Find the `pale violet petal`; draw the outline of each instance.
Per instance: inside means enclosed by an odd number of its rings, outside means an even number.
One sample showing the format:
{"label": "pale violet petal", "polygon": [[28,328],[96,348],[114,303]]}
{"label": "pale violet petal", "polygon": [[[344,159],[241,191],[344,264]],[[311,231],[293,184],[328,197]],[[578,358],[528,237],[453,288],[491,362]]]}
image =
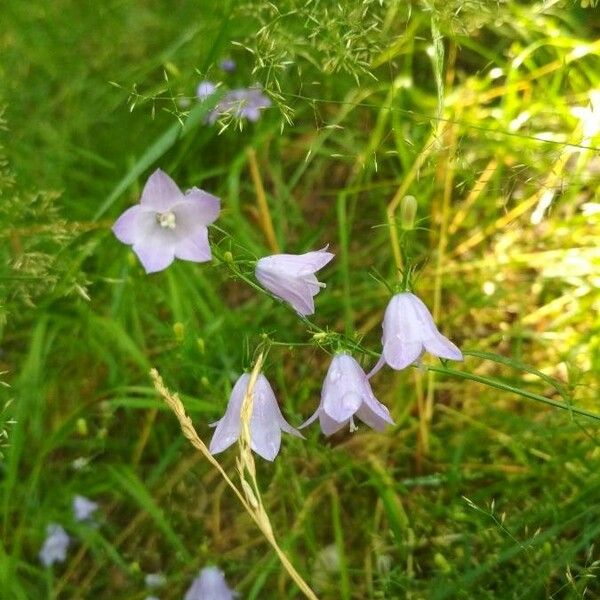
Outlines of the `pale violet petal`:
{"label": "pale violet petal", "polygon": [[441,358],[459,361],[463,360],[463,355],[459,348],[452,342],[440,333],[438,332],[436,336],[425,340],[424,343],[425,349],[430,353]]}
{"label": "pale violet petal", "polygon": [[133,244],[138,240],[140,229],[139,224],[140,216],[143,211],[140,205],[136,205],[127,209],[117,220],[112,227],[112,231],[119,240],[125,244]]}
{"label": "pale violet petal", "polygon": [[357,417],[371,428],[377,431],[383,431],[388,424],[393,425],[394,423],[386,409],[387,414],[383,417],[380,411],[375,412],[370,405],[363,404],[356,414]]}
{"label": "pale violet petal", "polygon": [[386,363],[385,358],[382,354],[374,366],[368,374],[367,377],[370,378],[376,374]]}
{"label": "pale violet petal", "polygon": [[236,595],[228,586],[224,576],[223,572],[216,567],[204,567],[194,580],[184,596],[184,600],[233,600]]}
{"label": "pale violet petal", "polygon": [[322,410],[321,406],[319,406],[315,412],[305,421],[299,426],[299,429],[302,429],[312,424],[316,419],[320,417]]}
{"label": "pale violet petal", "polygon": [[175,214],[187,222],[204,226],[208,226],[218,218],[220,211],[221,203],[219,198],[196,187],[185,192],[184,200],[174,205],[172,209]]}
{"label": "pale violet petal", "polygon": [[211,251],[208,239],[208,232],[206,228],[203,228],[192,237],[189,237],[177,242],[175,246],[175,257],[184,260],[199,262],[203,262],[210,261],[212,257]]}
{"label": "pale violet petal", "polygon": [[168,267],[173,261],[175,257],[174,245],[165,245],[154,243],[152,239],[134,244],[132,248],[140,260],[147,274],[161,271]]}
{"label": "pale violet petal", "polygon": [[213,455],[223,451],[232,445],[239,438],[241,425],[240,420],[242,404],[250,378],[249,374],[244,373],[237,381],[231,393],[224,416],[215,424],[216,428],[210,443],[209,450]]}
{"label": "pale violet petal", "polygon": [[319,420],[321,429],[324,435],[328,436],[332,435],[349,424],[349,419],[343,422],[338,422],[333,419],[327,415],[324,411],[320,411],[319,416]]}
{"label": "pale violet petal", "polygon": [[175,182],[165,173],[160,169],[156,169],[148,179],[142,192],[140,203],[159,212],[163,212],[167,211],[175,204],[183,198],[183,194]]}
{"label": "pale violet petal", "polygon": [[346,392],[342,395],[331,393],[326,394],[323,401],[323,409],[327,415],[335,421],[340,422],[349,420],[356,412],[362,404],[362,397],[358,391],[351,390]]}
{"label": "pale violet petal", "polygon": [[269,291],[277,297],[288,302],[302,316],[310,315],[314,313],[314,301],[311,291],[306,283],[291,276],[274,272],[261,263],[262,259],[257,262],[255,274],[258,281]]}
{"label": "pale violet petal", "polygon": [[417,360],[422,355],[423,346],[420,340],[414,341],[397,338],[389,340],[383,349],[383,355],[387,364],[394,369],[401,370],[409,366]]}

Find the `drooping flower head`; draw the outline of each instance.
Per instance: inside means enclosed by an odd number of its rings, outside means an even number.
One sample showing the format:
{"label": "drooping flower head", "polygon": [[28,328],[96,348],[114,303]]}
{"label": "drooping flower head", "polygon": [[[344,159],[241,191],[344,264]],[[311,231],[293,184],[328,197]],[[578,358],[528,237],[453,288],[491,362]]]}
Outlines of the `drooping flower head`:
{"label": "drooping flower head", "polygon": [[227,584],[223,572],[216,567],[204,567],[193,581],[183,600],[233,600],[237,595]]}
{"label": "drooping flower head", "polygon": [[369,426],[378,431],[383,431],[387,424],[394,423],[387,408],[377,400],[373,393],[369,382],[363,370],[355,359],[347,353],[340,353],[333,358],[324,381],[321,394],[321,402],[315,412],[300,428],[308,426],[318,418],[323,433],[328,436],[349,425],[352,432],[355,428],[353,417],[357,417]]}
{"label": "drooping flower head", "polygon": [[66,554],[70,543],[70,538],[62,526],[51,522],[47,527],[46,532],[46,538],[42,547],[39,553],[40,562],[46,567],[50,567],[57,562],[64,562],[66,558]]}
{"label": "drooping flower head", "polygon": [[441,358],[453,360],[462,360],[463,356],[459,348],[439,332],[427,307],[416,295],[410,292],[402,292],[393,296],[386,309],[383,322],[383,334],[382,339],[383,349],[381,357],[369,375],[370,378],[386,363],[395,370],[403,369],[418,360],[425,351]]}
{"label": "drooping flower head", "polygon": [[[273,391],[266,377],[261,372],[256,379],[253,391],[252,413],[249,426],[252,450],[267,460],[273,461],[279,451],[281,442],[281,430],[298,437],[304,437],[298,431],[287,423],[282,415]],[[250,380],[250,374],[245,373],[241,376],[236,383],[231,393],[227,408],[224,416],[211,426],[216,426],[209,448],[212,455],[222,452],[238,440],[241,430],[241,410]]]}
{"label": "drooping flower head", "polygon": [[76,521],[79,522],[87,521],[91,519],[93,514],[98,508],[98,504],[95,502],[81,495],[75,495],[73,498],[72,505],[74,516]]}
{"label": "drooping flower head", "polygon": [[197,88],[196,93],[197,98],[201,101],[204,100],[210,96],[215,92],[217,86],[212,82],[207,80],[203,80],[205,81],[200,82]]}
{"label": "drooping flower head", "polygon": [[112,229],[117,238],[122,242],[132,246],[147,273],[151,273],[163,270],[171,264],[175,258],[196,262],[205,262],[211,260],[207,226],[217,219],[220,209],[220,199],[195,187],[183,193],[171,178],[158,168],[149,178],[143,190],[139,204],[127,209],[115,223]]}
{"label": "drooping flower head", "polygon": [[271,106],[271,100],[265,95],[260,87],[251,87],[236,89],[231,91],[226,94],[209,114],[207,118],[207,123],[214,124],[221,116],[229,116],[238,119],[246,119],[252,122],[256,122],[260,117],[261,111]]}
{"label": "drooping flower head", "polygon": [[279,298],[287,302],[302,316],[312,315],[315,311],[313,297],[326,285],[317,280],[315,273],[329,263],[334,257],[333,253],[327,252],[326,248],[322,250],[309,252],[301,255],[281,254],[272,255],[262,258],[257,262],[255,272],[256,277],[263,287]]}

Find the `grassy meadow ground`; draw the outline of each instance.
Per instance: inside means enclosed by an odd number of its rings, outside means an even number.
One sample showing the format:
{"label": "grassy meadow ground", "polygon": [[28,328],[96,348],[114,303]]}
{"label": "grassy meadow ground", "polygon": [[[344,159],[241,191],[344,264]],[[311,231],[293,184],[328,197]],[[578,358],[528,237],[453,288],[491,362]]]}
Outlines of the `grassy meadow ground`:
{"label": "grassy meadow ground", "polygon": [[[366,427],[325,438],[314,424],[303,441],[286,435],[274,464],[256,458],[258,486],[276,538],[291,563],[320,599],[377,599],[598,598],[600,557],[600,294],[600,8],[568,0],[529,2],[483,0],[305,1],[142,1],[4,0],[1,20],[0,307],[0,597],[9,600],[52,598],[144,599],[144,574],[163,572],[168,584],[152,593],[164,600],[181,598],[202,566],[216,563],[244,600],[303,598],[268,542],[219,474],[184,438],[175,417],[154,389],[148,371],[157,368],[169,389],[178,391],[200,437],[207,443],[236,379],[271,339],[264,368],[288,420],[297,426],[315,410],[332,349],[331,336],[314,336],[317,327],[344,334],[372,353],[355,356],[370,368],[381,348],[381,318],[397,276],[395,231],[420,271],[415,286],[442,330],[465,351],[465,362],[446,364],[427,356],[423,367],[397,372],[386,368],[372,379],[374,393],[390,410],[397,424],[380,434]],[[116,217],[138,200],[145,179],[160,166],[185,189],[196,185],[222,198],[222,214],[210,232],[215,257],[212,263],[177,262],[161,273],[146,275],[134,254],[109,231]],[[328,245],[337,258],[319,274],[328,287],[316,297],[316,314],[305,323],[284,305],[254,290],[240,277],[252,276],[252,260],[276,250],[299,253]],[[274,102],[257,123],[206,125],[194,93],[202,78],[233,88],[261,83]],[[50,522],[61,523],[74,540],[65,563],[43,568],[37,556]],[[404,234],[394,220],[396,203],[408,193],[418,200],[418,228]],[[77,493],[99,502],[97,526],[74,522],[70,503]],[[235,482],[237,449],[232,447],[217,459]],[[235,72],[223,73],[217,64],[227,56],[237,61]]]}

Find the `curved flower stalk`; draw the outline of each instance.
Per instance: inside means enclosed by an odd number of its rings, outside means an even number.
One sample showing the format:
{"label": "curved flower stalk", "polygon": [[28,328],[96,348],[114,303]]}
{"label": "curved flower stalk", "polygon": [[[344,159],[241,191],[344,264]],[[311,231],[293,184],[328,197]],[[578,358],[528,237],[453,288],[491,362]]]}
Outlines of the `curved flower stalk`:
{"label": "curved flower stalk", "polygon": [[278,254],[265,257],[257,261],[255,272],[256,277],[263,287],[279,298],[287,302],[302,316],[312,315],[315,311],[314,302],[314,296],[319,293],[320,289],[327,286],[317,280],[315,273],[326,265],[334,258],[334,254],[326,251],[327,247],[323,249],[299,255],[285,254]]}
{"label": "curved flower stalk", "polygon": [[[281,441],[281,430],[297,437],[303,437],[299,431],[288,424],[282,415],[273,391],[266,377],[261,373],[257,377],[253,392],[252,414],[249,425],[252,450],[265,459],[272,462],[279,452]],[[241,410],[250,380],[250,374],[245,373],[237,381],[231,393],[228,405],[224,417],[210,426],[216,426],[209,449],[212,454],[220,453],[237,441],[240,436],[241,428]]]}
{"label": "curved flower stalk", "polygon": [[221,570],[216,567],[204,567],[193,581],[183,600],[233,600],[238,594],[230,589]]}
{"label": "curved flower stalk", "polygon": [[211,252],[208,240],[208,225],[216,220],[220,211],[220,199],[195,187],[183,193],[171,178],[158,168],[149,178],[143,190],[139,204],[128,209],[118,218],[112,229],[117,238],[123,243],[132,245],[147,274],[163,270],[171,264],[175,258],[196,262],[205,262],[211,260]]}
{"label": "curved flower stalk", "polygon": [[402,292],[393,296],[386,309],[383,322],[383,334],[382,339],[383,349],[381,357],[367,377],[371,377],[386,363],[394,369],[401,370],[418,360],[425,351],[441,358],[453,360],[463,360],[463,355],[459,348],[439,332],[427,307],[416,295],[410,292]]}
{"label": "curved flower stalk", "polygon": [[350,424],[350,431],[354,431],[355,427],[353,417],[357,417],[367,425],[378,431],[384,430],[387,424],[395,424],[387,408],[377,400],[373,393],[369,382],[363,370],[356,360],[348,354],[343,353],[335,356],[331,363],[324,381],[321,394],[321,401],[316,411],[300,428],[308,426],[318,418],[320,423],[321,429],[325,435],[329,436],[346,426]]}

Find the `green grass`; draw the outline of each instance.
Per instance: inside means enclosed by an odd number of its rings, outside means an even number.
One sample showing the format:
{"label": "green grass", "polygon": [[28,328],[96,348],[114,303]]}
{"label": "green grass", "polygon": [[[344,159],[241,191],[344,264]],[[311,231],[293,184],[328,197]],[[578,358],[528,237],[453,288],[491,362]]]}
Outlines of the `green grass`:
{"label": "green grass", "polygon": [[[279,544],[319,598],[588,598],[600,595],[597,540],[600,534],[598,421],[575,410],[598,415],[600,264],[599,134],[587,134],[572,108],[589,106],[591,91],[600,87],[599,9],[572,2],[322,2],[177,2],[54,2],[7,0],[2,9],[0,103],[4,105],[0,172],[0,380],[0,446],[0,598],[145,598],[144,573],[163,571],[169,582],[157,595],[180,599],[201,566],[217,563],[243,598],[301,598],[271,548],[213,468],[183,439],[175,419],[153,389],[148,372],[155,366],[171,389],[178,390],[201,437],[208,442],[237,376],[252,364],[258,346],[272,339],[265,370],[292,425],[313,413],[335,341],[312,337],[320,328],[343,334],[366,350],[361,363],[370,368],[380,347],[380,319],[397,275],[387,208],[397,193],[418,198],[418,229],[398,235],[419,271],[416,289],[435,313],[440,329],[467,351],[464,364],[445,365],[426,358],[430,370],[383,371],[372,380],[376,396],[391,409],[397,425],[380,435],[365,428],[324,438],[313,425],[303,441],[286,436],[274,465],[257,458],[259,486]],[[164,272],[147,277],[135,256],[108,231],[115,218],[138,199],[146,177],[160,166],[185,189],[197,185],[221,197],[224,211],[211,231],[215,260],[205,265],[177,262]],[[330,246],[337,259],[321,274],[328,287],[318,297],[313,329],[282,304],[246,285],[253,259],[271,253],[263,228],[246,150],[254,149],[277,241],[285,253]],[[203,125],[204,108],[193,101],[195,86],[203,78],[222,79],[228,88],[262,82],[275,102],[258,123],[220,128]],[[45,571],[37,558],[49,522],[61,522],[75,540],[66,563]],[[98,529],[74,523],[70,499],[79,492],[101,503]],[[237,72],[223,76],[216,65],[224,55],[236,58]],[[234,480],[236,450],[232,448],[218,458]],[[322,567],[334,555],[336,571]]]}

